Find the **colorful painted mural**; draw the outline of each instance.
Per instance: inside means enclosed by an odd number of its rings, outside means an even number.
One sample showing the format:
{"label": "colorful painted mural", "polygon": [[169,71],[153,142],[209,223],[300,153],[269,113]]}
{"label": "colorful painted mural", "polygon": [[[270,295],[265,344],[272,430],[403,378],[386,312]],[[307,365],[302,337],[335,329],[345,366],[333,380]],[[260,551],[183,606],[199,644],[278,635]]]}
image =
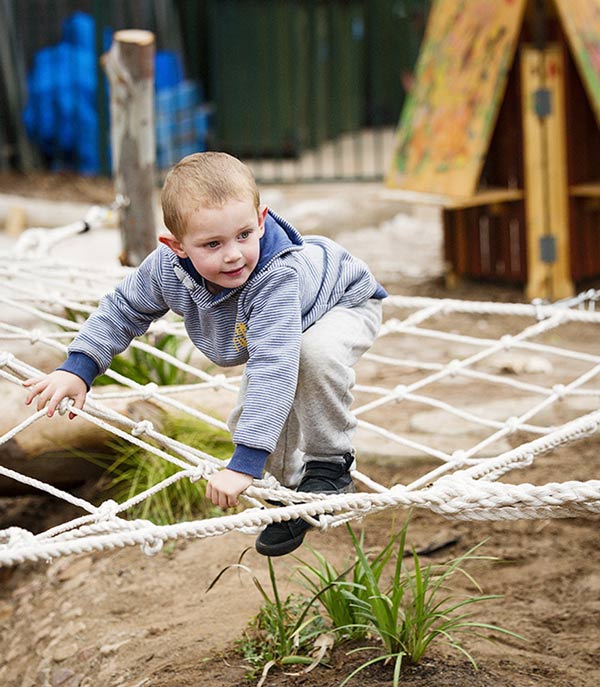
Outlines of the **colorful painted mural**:
{"label": "colorful painted mural", "polygon": [[526,0],[435,0],[417,65],[415,85],[404,106],[400,120],[393,160],[387,180],[388,186],[428,193],[467,197],[475,192],[505,88],[508,72],[512,64]]}
{"label": "colorful painted mural", "polygon": [[574,56],[597,119],[600,125],[600,0],[556,0],[557,7]]}

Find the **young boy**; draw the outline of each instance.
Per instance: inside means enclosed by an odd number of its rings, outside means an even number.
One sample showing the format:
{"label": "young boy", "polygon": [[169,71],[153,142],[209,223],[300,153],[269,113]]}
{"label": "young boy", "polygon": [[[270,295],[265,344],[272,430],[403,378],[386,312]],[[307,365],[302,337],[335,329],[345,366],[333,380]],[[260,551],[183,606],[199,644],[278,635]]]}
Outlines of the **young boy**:
{"label": "young boy", "polygon": [[[351,440],[357,423],[350,411],[355,363],[374,341],[381,323],[381,300],[386,294],[364,264],[328,238],[317,236],[302,237],[291,225],[261,204],[252,171],[237,159],[221,152],[196,153],[183,159],[167,174],[161,197],[165,224],[170,233],[159,236],[160,244],[135,271],[100,302],[70,346],[67,360],[51,374],[23,382],[30,390],[25,403],[29,405],[37,395],[37,409],[47,406],[51,417],[62,399],[69,396],[80,410],[95,377],[107,370],[112,358],[170,309],[182,317],[191,340],[209,359],[222,366],[246,365],[238,401],[228,421],[236,447],[227,468],[209,477],[205,494],[214,504],[225,508],[237,505],[237,497],[266,469],[284,485],[304,492],[339,493],[355,491],[349,470],[355,458]],[[256,547],[262,555],[284,555],[299,547],[310,525],[302,519],[268,525],[257,538]]]}

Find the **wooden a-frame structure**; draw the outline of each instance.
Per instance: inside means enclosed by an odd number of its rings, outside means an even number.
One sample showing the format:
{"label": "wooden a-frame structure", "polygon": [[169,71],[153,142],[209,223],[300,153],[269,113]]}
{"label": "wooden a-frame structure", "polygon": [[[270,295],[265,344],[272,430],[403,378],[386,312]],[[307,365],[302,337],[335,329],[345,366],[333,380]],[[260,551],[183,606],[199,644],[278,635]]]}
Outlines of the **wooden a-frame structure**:
{"label": "wooden a-frame structure", "polygon": [[463,276],[524,285],[528,298],[562,298],[572,295],[576,287],[600,274],[600,0],[434,0],[417,67],[415,85],[404,105],[387,184],[400,197],[436,203],[443,207],[444,247],[449,287]]}

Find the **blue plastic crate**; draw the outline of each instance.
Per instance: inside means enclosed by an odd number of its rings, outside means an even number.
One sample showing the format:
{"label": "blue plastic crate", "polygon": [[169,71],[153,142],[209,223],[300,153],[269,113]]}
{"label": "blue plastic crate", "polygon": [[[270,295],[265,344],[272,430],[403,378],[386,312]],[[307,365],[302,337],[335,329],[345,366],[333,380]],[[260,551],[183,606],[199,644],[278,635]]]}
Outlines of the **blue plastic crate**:
{"label": "blue plastic crate", "polygon": [[158,90],[155,95],[155,109],[157,117],[176,117],[179,113],[188,111],[201,104],[203,97],[202,88],[197,82],[190,80],[184,80],[175,86]]}
{"label": "blue plastic crate", "polygon": [[191,141],[157,149],[157,153],[156,164],[159,169],[164,169],[175,164],[181,159],[186,156],[197,152],[201,152],[206,149],[202,142],[194,141]]}

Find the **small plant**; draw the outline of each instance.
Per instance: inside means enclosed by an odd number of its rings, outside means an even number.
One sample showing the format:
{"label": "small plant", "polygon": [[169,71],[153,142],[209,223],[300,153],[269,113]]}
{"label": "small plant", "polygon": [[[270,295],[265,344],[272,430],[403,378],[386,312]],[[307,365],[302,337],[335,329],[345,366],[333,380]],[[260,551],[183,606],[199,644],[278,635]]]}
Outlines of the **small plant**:
{"label": "small plant", "polygon": [[251,622],[242,639],[238,641],[238,647],[250,667],[246,677],[253,679],[262,671],[257,687],[263,684],[271,667],[298,664],[314,667],[320,662],[307,654],[325,633],[323,618],[314,609],[315,597],[307,598],[300,595],[292,594],[283,599],[279,591],[272,559],[268,557],[268,566],[272,597],[268,593],[251,569],[241,563],[245,550],[238,563],[225,567],[210,585],[207,591],[213,588],[225,572],[232,569],[239,569],[251,575],[253,581],[263,600],[263,604],[259,612]]}
{"label": "small plant", "polygon": [[[347,524],[354,551],[354,560],[346,564],[340,573],[321,553],[309,548],[316,562],[310,563],[298,558],[300,565],[297,569],[303,584],[312,593],[310,598],[290,596],[282,601],[279,594],[272,562],[268,559],[273,598],[269,597],[255,576],[254,581],[264,600],[264,605],[238,646],[251,667],[249,677],[255,677],[262,665],[262,676],[257,687],[263,684],[269,669],[274,665],[311,662],[309,669],[318,664],[333,641],[364,640],[364,644],[347,653],[375,652],[375,656],[363,662],[340,683],[342,687],[367,667],[380,662],[393,665],[393,686],[398,687],[403,663],[418,664],[434,642],[443,643],[465,655],[477,670],[477,664],[461,640],[466,634],[490,641],[498,633],[521,639],[520,635],[493,624],[477,621],[473,614],[473,605],[501,597],[497,595],[484,595],[474,578],[464,567],[476,561],[497,559],[477,553],[484,541],[446,563],[423,565],[414,547],[405,550],[409,517],[400,531],[391,535],[382,550],[375,557],[365,551],[363,534],[359,538]],[[459,593],[450,588],[455,575],[462,576],[477,589],[477,594]],[[320,646],[320,655],[311,661],[306,652],[311,643]],[[238,563],[223,570],[212,584],[211,588],[226,570],[237,567],[251,573],[250,569]],[[326,612],[326,621],[312,608],[319,603]],[[325,632],[329,624],[334,632]]]}
{"label": "small plant", "polygon": [[[104,468],[110,476],[106,491],[118,502],[124,502],[176,473],[181,469],[168,461],[124,440],[119,439],[108,444],[113,456],[83,454],[85,458]],[[157,524],[167,524],[178,521],[222,515],[222,511],[205,498],[205,484],[202,480],[195,483],[183,478],[127,510],[130,517],[148,519]],[[224,460],[232,455],[233,447],[229,433],[187,416],[167,416],[161,431],[171,438],[201,450]]]}
{"label": "small plant", "polygon": [[[310,564],[303,560],[297,558],[301,565],[298,572],[307,588],[314,594],[324,609],[333,627],[342,639],[360,639],[366,637],[368,633],[367,618],[364,613],[365,605],[368,601],[369,579],[374,579],[378,583],[399,539],[404,536],[404,529],[399,534],[393,535],[383,549],[370,561],[365,555],[366,566],[357,558],[351,563],[347,563],[344,570],[340,572],[319,552],[306,546],[316,560],[316,564]],[[363,534],[358,544],[363,551]]]}
{"label": "small plant", "polygon": [[[500,633],[523,639],[519,635],[495,625],[476,621],[467,607],[500,597],[496,595],[467,595],[460,598],[447,587],[457,573],[463,575],[481,592],[474,578],[465,570],[464,565],[476,560],[495,560],[491,557],[478,555],[479,544],[460,556],[444,564],[422,566],[416,551],[412,549],[412,569],[403,562],[408,519],[398,536],[393,534],[384,551],[389,552],[390,542],[398,543],[391,582],[383,588],[381,571],[369,561],[362,542],[348,525],[356,556],[355,566],[360,569],[360,582],[344,588],[344,596],[354,613],[365,619],[361,624],[364,631],[379,640],[381,647],[375,657],[363,663],[342,682],[341,687],[367,667],[377,662],[394,663],[393,686],[399,686],[401,668],[404,660],[417,665],[433,642],[442,642],[464,654],[477,669],[477,664],[463,644],[459,635],[470,634],[488,640],[492,639],[482,632]],[[357,647],[353,652],[373,651],[374,646]],[[384,565],[392,558],[386,554],[380,561]]]}

